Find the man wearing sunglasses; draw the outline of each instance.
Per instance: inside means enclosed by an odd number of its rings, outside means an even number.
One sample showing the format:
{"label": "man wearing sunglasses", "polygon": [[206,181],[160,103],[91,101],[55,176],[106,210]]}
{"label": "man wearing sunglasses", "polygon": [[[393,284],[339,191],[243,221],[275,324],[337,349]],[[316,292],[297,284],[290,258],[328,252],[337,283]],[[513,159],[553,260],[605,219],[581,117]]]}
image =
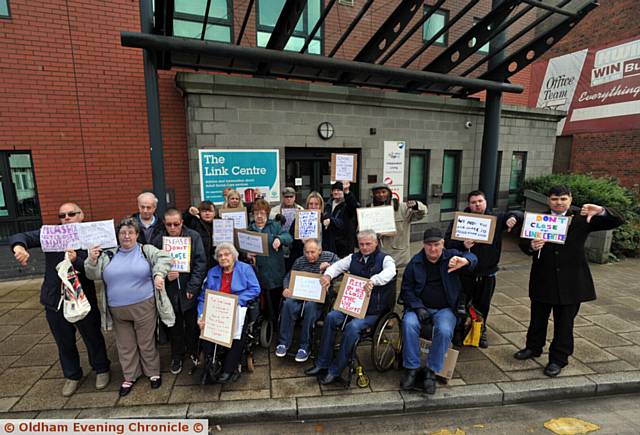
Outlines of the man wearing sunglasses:
{"label": "man wearing sunglasses", "polygon": [[[79,332],[87,349],[90,364],[97,374],[95,384],[96,389],[103,389],[108,385],[110,378],[109,374],[110,362],[108,358],[104,338],[101,332],[101,318],[97,302],[95,285],[93,281],[86,278],[84,271],[84,261],[87,257],[87,250],[68,250],[69,258],[78,275],[85,294],[91,306],[91,310],[86,317],[74,323],[67,321],[61,308],[61,281],[57,274],[56,265],[64,260],[65,252],[46,252],[44,281],[41,287],[40,301],[45,307],[46,318],[58,348],[63,373],[66,380],[62,392],[65,397],[71,396],[76,390],[83,375],[76,343],[76,328]],[[40,247],[40,229],[14,235],[8,240],[15,258],[23,266],[27,266],[30,255],[28,249]],[[60,224],[66,224],[82,222],[85,215],[76,203],[63,203],[59,209],[58,216]]]}
{"label": "man wearing sunglasses", "polygon": [[177,209],[171,208],[164,213],[164,231],[156,235],[151,243],[159,249],[163,249],[163,237],[183,237],[191,239],[190,272],[184,272],[170,271],[165,280],[165,289],[171,301],[176,317],[175,325],[169,329],[169,333],[171,348],[171,364],[170,369],[171,373],[177,375],[182,371],[185,354],[189,355],[193,365],[197,366],[197,346],[200,330],[197,324],[197,311],[198,297],[207,272],[207,258],[202,240],[198,232],[190,229],[183,225],[182,215]]}

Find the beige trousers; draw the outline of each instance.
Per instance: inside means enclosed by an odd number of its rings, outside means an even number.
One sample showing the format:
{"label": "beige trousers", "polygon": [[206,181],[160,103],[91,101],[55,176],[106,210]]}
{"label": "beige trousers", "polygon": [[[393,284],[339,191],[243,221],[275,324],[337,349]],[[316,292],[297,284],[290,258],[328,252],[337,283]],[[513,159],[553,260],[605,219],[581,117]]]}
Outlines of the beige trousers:
{"label": "beige trousers", "polygon": [[125,381],[135,381],[143,372],[147,377],[160,376],[160,359],[155,339],[157,316],[154,297],[135,304],[119,307],[110,307],[118,352],[119,360],[121,364]]}

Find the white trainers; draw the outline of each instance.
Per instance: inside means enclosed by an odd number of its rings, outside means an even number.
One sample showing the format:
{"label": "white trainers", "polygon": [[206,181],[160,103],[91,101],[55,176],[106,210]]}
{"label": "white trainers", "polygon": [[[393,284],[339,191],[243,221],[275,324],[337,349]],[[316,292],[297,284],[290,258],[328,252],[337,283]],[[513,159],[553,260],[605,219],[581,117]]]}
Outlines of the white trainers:
{"label": "white trainers", "polygon": [[64,397],[68,397],[74,394],[78,387],[80,382],[79,380],[75,380],[67,379],[64,385],[62,390],[62,394]]}
{"label": "white trainers", "polygon": [[110,372],[103,372],[105,373],[100,373],[96,375],[96,377],[95,386],[96,390],[101,390],[105,388],[106,388],[110,381]]}

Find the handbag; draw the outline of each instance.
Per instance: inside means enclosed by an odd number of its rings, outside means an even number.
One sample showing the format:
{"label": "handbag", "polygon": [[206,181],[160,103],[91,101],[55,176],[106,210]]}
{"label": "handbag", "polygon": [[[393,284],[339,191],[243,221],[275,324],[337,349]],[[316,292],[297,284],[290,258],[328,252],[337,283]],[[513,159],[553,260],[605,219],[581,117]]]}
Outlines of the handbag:
{"label": "handbag", "polygon": [[70,261],[67,254],[65,254],[65,259],[56,266],[61,282],[61,297],[58,310],[62,304],[64,318],[69,322],[74,323],[85,318],[92,308],[86,296],[77,273]]}
{"label": "handbag", "polygon": [[173,327],[175,324],[175,314],[170,300],[166,292],[155,289],[156,310],[161,321],[168,327]]}
{"label": "handbag", "polygon": [[478,347],[484,322],[483,317],[471,306],[469,309],[469,313],[471,317],[471,326],[468,333],[463,341],[463,345],[468,346]]}

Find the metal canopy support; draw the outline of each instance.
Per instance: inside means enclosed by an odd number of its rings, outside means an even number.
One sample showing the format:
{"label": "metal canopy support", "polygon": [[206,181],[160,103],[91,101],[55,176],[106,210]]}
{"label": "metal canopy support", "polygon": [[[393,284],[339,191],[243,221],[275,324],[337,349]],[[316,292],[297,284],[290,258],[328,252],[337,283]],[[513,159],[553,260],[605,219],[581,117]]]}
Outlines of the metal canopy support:
{"label": "metal canopy support", "polygon": [[371,6],[374,0],[368,0],[363,6],[360,10],[357,15],[342,35],[328,56],[329,58],[333,57],[360,21],[364,15]]}
{"label": "metal canopy support", "polygon": [[[266,48],[272,50],[283,50],[294,31],[297,23],[306,5],[307,0],[286,0],[275,26],[267,43]],[[258,68],[256,75],[263,76],[268,74],[270,66],[266,63],[262,63]]]}
{"label": "metal canopy support", "polygon": [[236,42],[236,45],[240,45],[241,42],[245,32],[252,9],[255,2],[255,0],[249,0],[245,14],[243,20]]}
{"label": "metal canopy support", "polygon": [[596,2],[592,2],[587,4],[576,13],[576,16],[571,18],[567,17],[554,26],[548,31],[538,36],[519,50],[507,57],[501,62],[493,66],[490,63],[488,71],[481,75],[480,78],[489,80],[504,81],[523,69],[547,51],[560,40],[580,21],[593,9],[598,6]]}
{"label": "metal canopy support", "polygon": [[336,2],[336,0],[330,0],[310,33],[305,40],[305,42],[299,53],[304,53],[307,49],[310,43],[313,39],[323,23]]}
{"label": "metal canopy support", "polygon": [[[413,18],[417,12],[421,10],[424,0],[402,0],[387,19],[355,57],[354,61],[370,63],[374,63],[394,42]],[[341,75],[338,81],[342,84],[353,80],[353,75],[345,73]]]}
{"label": "metal canopy support", "polygon": [[[157,78],[157,72],[155,54],[151,49],[145,49],[143,53],[143,58],[145,85],[146,94],[148,131],[150,146],[151,165],[153,185],[153,190],[158,199],[158,213],[163,214],[166,209],[167,203],[165,183],[162,137],[158,83]],[[141,30],[143,33],[150,34],[153,28],[153,17],[152,0],[140,0],[140,12]]]}
{"label": "metal canopy support", "polygon": [[[370,74],[382,80],[389,79],[416,81],[420,83],[437,82],[447,83],[453,86],[470,87],[477,87],[515,93],[521,93],[524,89],[519,85],[509,84],[471,78],[464,78],[450,75],[351,61],[297,53],[248,47],[244,47],[211,41],[203,41],[185,38],[178,38],[147,34],[143,33],[121,32],[121,42],[123,46],[159,51],[167,50],[196,55],[211,56],[217,59],[235,58],[239,60],[256,64],[264,62],[272,64],[293,65],[328,71]],[[320,76],[316,79],[334,82],[335,79]],[[223,68],[209,66],[210,69],[222,70]],[[277,75],[276,70],[271,73]],[[281,75],[287,76],[286,72]]]}
{"label": "metal canopy support", "polygon": [[570,17],[576,17],[576,14],[565,10],[560,7],[558,7],[541,2],[543,1],[531,0],[520,0],[523,2],[535,7]]}

